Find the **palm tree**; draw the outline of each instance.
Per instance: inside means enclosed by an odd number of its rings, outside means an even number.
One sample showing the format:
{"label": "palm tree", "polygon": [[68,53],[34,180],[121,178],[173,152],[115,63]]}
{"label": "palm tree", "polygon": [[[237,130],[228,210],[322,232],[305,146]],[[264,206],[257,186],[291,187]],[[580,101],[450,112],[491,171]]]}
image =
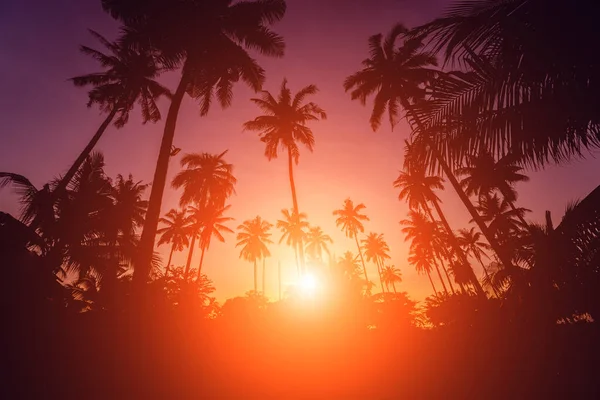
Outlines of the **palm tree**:
{"label": "palm tree", "polygon": [[399,223],[403,226],[402,231],[405,235],[405,241],[411,240],[411,252],[417,254],[415,261],[422,263],[426,262],[434,264],[445,294],[449,294],[435,258],[435,251],[434,242],[438,235],[437,224],[428,220],[424,214],[414,211],[410,211],[408,215],[408,219],[403,220]]}
{"label": "palm tree", "polygon": [[[269,161],[278,157],[279,150],[286,150],[288,158],[288,172],[292,197],[293,211],[296,215],[300,214],[297,197],[293,171],[293,165],[299,163],[300,150],[298,144],[302,144],[312,153],[315,141],[313,131],[307,126],[308,122],[327,118],[325,111],[314,102],[303,102],[307,97],[316,94],[318,90],[315,85],[310,85],[303,88],[293,96],[291,91],[287,86],[287,80],[284,78],[277,99],[269,91],[263,91],[261,97],[251,99],[265,114],[257,117],[253,120],[244,123],[244,130],[258,131],[262,142],[265,143],[265,155]],[[304,270],[304,248],[299,246],[300,262]]]}
{"label": "palm tree", "polygon": [[385,291],[383,275],[382,272],[384,260],[390,258],[389,253],[389,247],[385,241],[382,234],[371,232],[366,238],[362,240],[362,246],[366,260],[374,262],[377,268],[380,280],[381,288],[383,292]]}
{"label": "palm tree", "polygon": [[188,206],[185,212],[188,214],[187,221],[187,228],[189,236],[191,237],[188,254],[184,271],[184,279],[187,280],[191,269],[191,264],[196,242],[202,232],[203,226],[203,221],[205,217],[206,210],[198,207]]}
{"label": "palm tree", "polygon": [[196,204],[201,208],[223,208],[227,199],[233,194],[235,194],[235,185],[237,181],[233,174],[233,165],[226,162],[223,157],[228,152],[225,151],[219,154],[199,153],[186,154],[182,157],[181,162],[182,170],[173,178],[172,185],[175,189],[183,188],[183,192],[180,198],[180,205]]}
{"label": "palm tree", "polygon": [[389,285],[392,285],[395,295],[397,292],[396,287],[396,283],[402,283],[402,274],[400,270],[393,265],[390,266],[384,266],[382,269],[383,282],[385,283],[389,290]]}
{"label": "palm tree", "polygon": [[[307,215],[304,213],[296,214],[293,210],[283,209],[281,211],[284,217],[284,220],[278,220],[276,225],[278,229],[280,229],[282,233],[279,243],[280,244],[285,240],[287,245],[293,247],[299,276],[305,272],[301,266],[303,262],[298,260],[299,256],[299,250],[304,247],[303,243],[306,236],[306,231],[309,227],[309,223],[306,221]],[[300,257],[303,257],[301,252]]]}
{"label": "palm tree", "polygon": [[210,208],[204,214],[201,222],[202,228],[199,238],[201,252],[201,256],[198,268],[197,277],[197,281],[200,281],[202,266],[205,252],[209,248],[212,236],[216,238],[221,242],[225,242],[225,239],[221,232],[233,233],[233,230],[223,224],[234,219],[222,215],[232,206],[228,205],[222,208]]}
{"label": "palm tree", "polygon": [[149,122],[157,122],[162,117],[156,102],[161,96],[171,97],[170,91],[155,80],[162,71],[156,62],[155,56],[149,49],[141,48],[134,48],[109,41],[97,32],[90,30],[91,34],[110,52],[107,54],[86,46],[81,46],[80,51],[90,56],[100,63],[105,71],[79,76],[71,79],[76,86],[94,86],[89,93],[88,107],[97,104],[103,112],[109,113],[90,141],[69,169],[56,188],[58,194],[64,190],[82,164],[89,155],[113,120],[116,127],[121,128],[128,122],[130,113],[137,101],[141,107],[143,123]]}
{"label": "palm tree", "polygon": [[423,246],[416,246],[411,248],[408,259],[409,264],[413,265],[418,273],[425,272],[427,275],[435,295],[438,296],[438,293],[431,277],[431,253],[426,250]]}
{"label": "palm tree", "polygon": [[[460,182],[464,189],[467,195],[476,195],[481,198],[492,194],[496,190],[500,192],[512,210],[516,210],[514,203],[516,201],[517,195],[514,184],[520,182],[526,182],[530,179],[520,172],[524,169],[517,165],[517,158],[511,155],[507,155],[496,161],[492,155],[487,151],[483,151],[476,156],[468,157],[468,162],[467,166],[457,169],[456,173],[464,177]],[[528,226],[523,217],[519,215],[519,218],[523,226]]]}
{"label": "palm tree", "polygon": [[240,252],[240,257],[248,261],[253,262],[254,266],[254,292],[258,294],[257,273],[257,260],[270,256],[267,244],[273,243],[269,238],[271,235],[269,231],[272,225],[258,216],[252,220],[248,220],[238,226],[238,230],[236,247],[243,246]]}
{"label": "palm tree", "polygon": [[[394,187],[400,189],[399,199],[402,200],[406,199],[411,209],[422,209],[427,213],[432,223],[437,223],[429,205],[431,202],[439,218],[446,233],[445,237],[456,255],[464,265],[465,270],[472,270],[464,253],[458,243],[457,239],[444,214],[440,205],[441,201],[434,191],[435,189],[443,190],[443,178],[436,176],[428,176],[424,166],[416,163],[409,164],[405,165],[405,171],[400,172],[399,176],[394,182]],[[478,280],[474,273],[472,273],[471,280],[477,291],[480,295],[484,293]],[[413,154],[414,145],[407,144],[406,154],[411,158]],[[454,291],[451,281],[448,278],[452,291]],[[442,266],[447,275],[447,272],[442,261]]]}
{"label": "palm tree", "polygon": [[124,23],[125,35],[122,40],[157,52],[163,64],[171,70],[179,70],[181,74],[177,88],[174,92],[167,116],[154,176],[145,226],[141,238],[141,261],[135,271],[135,282],[142,283],[146,281],[155,238],[178,116],[184,95],[188,94],[199,102],[201,115],[207,114],[215,97],[222,107],[230,106],[233,98],[232,88],[234,83],[241,80],[256,91],[260,90],[265,78],[264,71],[246,50],[253,49],[264,55],[282,57],[284,50],[284,40],[268,27],[283,17],[287,8],[284,0],[230,2],[214,1],[209,2],[197,0],[173,2],[169,1],[137,2],[133,4],[126,0],[102,0],[102,7],[114,17]]}
{"label": "palm tree", "polygon": [[508,240],[510,234],[520,232],[522,227],[521,219],[528,210],[523,208],[511,208],[508,201],[499,198],[496,193],[492,196],[488,195],[482,197],[479,202],[478,210],[482,218],[489,223],[489,229],[496,237],[504,241]]}
{"label": "palm tree", "polygon": [[324,252],[331,256],[328,248],[327,243],[334,243],[330,236],[326,234],[322,231],[321,227],[315,226],[314,227],[310,227],[306,236],[306,253],[311,257],[322,261],[322,256],[323,252]]}
{"label": "palm tree", "polygon": [[171,243],[171,248],[165,272],[165,277],[168,276],[169,270],[171,264],[172,256],[175,251],[182,252],[189,244],[189,231],[187,213],[185,209],[179,210],[171,209],[159,222],[166,226],[159,229],[156,232],[161,235],[158,241],[158,246],[164,244]]}
{"label": "palm tree", "polygon": [[[476,231],[474,227],[469,228],[471,229],[460,229],[458,239],[460,245],[467,255],[471,255],[478,261],[482,268],[487,279],[490,279],[488,272],[482,260],[484,258],[489,258],[486,253],[489,249],[489,245],[481,240],[481,233]],[[493,285],[492,287],[497,298],[499,296],[496,289]]]}
{"label": "palm tree", "polygon": [[[420,114],[414,111],[416,105],[425,102],[426,92],[425,88],[440,72],[435,70],[436,60],[434,56],[422,51],[422,43],[419,39],[406,37],[408,31],[403,25],[395,25],[385,39],[380,33],[369,38],[370,57],[363,62],[363,69],[346,78],[344,85],[345,91],[351,91],[351,98],[365,104],[368,97],[374,94],[375,98],[370,122],[373,130],[377,130],[381,123],[381,119],[387,109],[392,128],[398,122],[400,106],[404,109],[409,120],[414,123],[413,133],[417,133],[418,144],[432,155],[426,158],[437,162],[463,203],[502,261],[510,268],[510,260],[502,251],[487,228],[484,221],[480,218],[474,206],[462,189],[451,168],[431,136],[426,124],[422,122]],[[396,49],[396,40],[404,34],[404,44]]]}
{"label": "palm tree", "polygon": [[333,211],[333,215],[338,217],[336,220],[336,226],[340,227],[347,237],[351,239],[354,238],[362,264],[365,281],[369,283],[366,267],[358,239],[358,232],[364,232],[364,227],[361,221],[369,221],[369,218],[360,212],[367,207],[361,203],[355,206],[352,200],[348,198],[344,202],[344,208]]}

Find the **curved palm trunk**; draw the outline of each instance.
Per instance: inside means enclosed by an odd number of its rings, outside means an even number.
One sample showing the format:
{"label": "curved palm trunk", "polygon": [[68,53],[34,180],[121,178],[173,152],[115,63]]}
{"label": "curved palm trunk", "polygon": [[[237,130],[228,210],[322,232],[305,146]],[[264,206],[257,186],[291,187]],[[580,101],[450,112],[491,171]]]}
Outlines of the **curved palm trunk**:
{"label": "curved palm trunk", "polygon": [[482,288],[473,270],[464,253],[458,244],[458,241],[448,222],[437,201],[431,200],[437,213],[449,236],[451,243],[453,249],[461,261],[468,270],[471,278],[472,283],[476,290],[477,294],[483,297],[486,297],[485,293]]}
{"label": "curved palm trunk", "polygon": [[64,191],[69,183],[98,142],[114,118],[118,110],[115,106],[98,129],[95,134],[61,180],[60,181],[54,191],[55,194],[60,195],[62,191]]}
{"label": "curved palm trunk", "polygon": [[438,295],[438,293],[436,289],[429,270],[426,270],[426,273],[429,279],[431,285],[434,291],[436,298]]}
{"label": "curved palm trunk", "polygon": [[382,292],[384,293],[386,292],[384,284],[384,282],[382,274],[382,269],[380,265],[381,264],[378,259],[376,262],[376,264],[380,281],[381,287]]}
{"label": "curved palm trunk", "polygon": [[193,235],[192,240],[190,244],[188,256],[185,268],[184,275],[184,280],[187,281],[191,265],[192,258],[195,245],[196,237],[196,235]]}
{"label": "curved palm trunk", "polygon": [[171,263],[172,258],[175,248],[175,244],[173,244],[171,248],[171,249],[168,260],[167,265],[165,269],[165,277],[167,277],[169,272],[169,270]]}
{"label": "curved palm trunk", "polygon": [[[447,278],[452,292],[454,294],[456,293],[454,289],[450,278],[446,268],[441,258],[440,257],[440,262]],[[436,224],[436,221],[429,206],[425,202],[423,205],[432,223]],[[438,211],[436,207],[436,211],[438,212],[438,215],[441,211],[441,207]],[[449,232],[450,235],[453,235],[453,232]]]}
{"label": "curved palm trunk", "polygon": [[254,291],[256,295],[258,293],[257,276],[257,266],[256,259],[254,259],[254,263],[253,268],[254,266]]}
{"label": "curved palm trunk", "polygon": [[294,247],[294,252],[295,260],[297,268],[298,278],[302,277],[301,276],[301,271],[299,259],[298,252],[298,247],[296,244]]}
{"label": "curved palm trunk", "polygon": [[[294,178],[293,173],[293,159],[290,147],[288,149],[288,170],[291,190],[293,205],[293,210],[296,216],[299,214],[299,210],[296,191]],[[304,247],[301,240],[297,245],[300,259],[301,273],[305,273]]]}
{"label": "curved palm trunk", "polygon": [[369,285],[369,281],[367,273],[366,267],[362,253],[357,237],[357,235],[358,234],[354,233],[354,236],[358,251],[361,261],[363,268],[365,279],[367,286]]}
{"label": "curved palm trunk", "polygon": [[439,266],[436,260],[435,261],[435,257],[432,257],[432,260],[439,278],[443,288],[445,294],[448,295],[449,293],[446,286],[440,271]]}
{"label": "curved palm trunk", "polygon": [[173,142],[179,110],[188,84],[189,79],[184,65],[182,76],[176,91],[172,98],[167,117],[156,167],[152,183],[150,196],[143,229],[140,240],[140,258],[134,269],[134,280],[138,286],[145,284],[150,268],[158,223],[160,215],[162,199],[165,187],[171,150]]}

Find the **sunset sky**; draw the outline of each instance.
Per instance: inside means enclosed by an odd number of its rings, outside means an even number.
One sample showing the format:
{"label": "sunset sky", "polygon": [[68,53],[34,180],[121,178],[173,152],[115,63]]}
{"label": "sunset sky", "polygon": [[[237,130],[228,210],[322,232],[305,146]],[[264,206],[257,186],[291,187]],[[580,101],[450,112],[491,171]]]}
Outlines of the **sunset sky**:
{"label": "sunset sky", "polygon": [[[360,63],[367,55],[367,38],[374,33],[387,33],[394,23],[401,22],[410,27],[424,22],[440,14],[448,2],[443,0],[288,0],[288,14],[274,29],[286,39],[286,55],[282,60],[258,57],[267,74],[265,90],[277,91],[285,76],[294,92],[308,84],[316,84],[321,92],[312,98],[328,112],[328,120],[311,124],[316,140],[315,153],[303,151],[295,175],[300,209],[308,214],[310,224],[318,225],[334,239],[333,251],[339,256],[347,250],[356,251],[355,244],[336,228],[332,214],[348,196],[356,203],[365,203],[370,221],[365,224],[365,232],[383,233],[391,249],[391,263],[403,270],[404,280],[400,288],[420,300],[432,291],[426,277],[417,275],[407,262],[408,245],[401,234],[398,221],[405,218],[407,206],[397,200],[397,191],[391,186],[402,164],[403,142],[409,132],[403,122],[392,131],[387,124],[374,134],[368,124],[370,109],[350,100],[342,86],[343,79],[360,68]],[[93,60],[78,52],[78,45],[84,44],[100,48],[86,30],[93,29],[110,38],[117,37],[117,24],[101,11],[99,0],[11,0],[0,2],[0,171],[23,174],[39,186],[67,169],[91,137],[103,119],[97,109],[86,109],[86,90],[73,87],[67,78],[99,70]],[[216,153],[229,149],[226,160],[234,164],[238,184],[231,205],[232,228],[258,215],[274,224],[281,215],[280,209],[292,207],[286,159],[282,158],[268,162],[256,132],[242,132],[242,123],[259,115],[259,110],[248,100],[255,95],[246,87],[239,85],[235,89],[233,106],[225,111],[214,106],[208,117],[200,118],[193,100],[186,98],[180,114],[174,143],[183,153],[198,152]],[[568,202],[583,197],[600,183],[600,162],[591,158],[529,174],[532,182],[517,187],[519,194],[518,205],[532,210],[527,219],[542,222],[544,210],[550,210],[557,225]],[[111,126],[96,148],[104,152],[108,176],[132,173],[135,179],[150,182],[158,153],[164,120],[155,125],[142,126],[136,109],[127,127],[117,130]],[[214,282],[219,300],[243,294],[252,288],[252,264],[238,259],[239,249],[235,248],[235,235],[228,235],[225,245],[214,241],[205,257],[204,271]],[[267,295],[276,298],[276,269],[278,260],[284,269],[284,284],[296,278],[291,248],[276,245],[268,262]],[[466,227],[470,218],[449,187],[441,196],[444,209],[454,229]],[[6,188],[0,192],[0,210],[17,214],[16,198]],[[163,213],[178,205],[179,192],[168,189],[163,200]],[[179,169],[180,153],[170,164],[169,181]],[[164,84],[174,90],[176,76],[163,76]],[[184,264],[187,253],[175,255],[175,265]],[[168,104],[163,101],[160,106],[164,117]],[[281,233],[274,230],[273,241],[278,242]],[[192,265],[196,268],[200,254],[198,250]],[[159,248],[167,258],[169,247]],[[375,281],[375,266],[368,267]]]}

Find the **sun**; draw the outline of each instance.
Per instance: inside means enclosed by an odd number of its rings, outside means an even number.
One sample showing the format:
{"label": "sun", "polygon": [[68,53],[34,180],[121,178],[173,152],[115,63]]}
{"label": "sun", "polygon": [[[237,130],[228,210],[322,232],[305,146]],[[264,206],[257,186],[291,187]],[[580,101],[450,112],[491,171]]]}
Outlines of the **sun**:
{"label": "sun", "polygon": [[303,295],[311,297],[315,295],[316,291],[318,290],[319,284],[318,280],[315,275],[308,273],[302,276],[298,284],[300,291]]}

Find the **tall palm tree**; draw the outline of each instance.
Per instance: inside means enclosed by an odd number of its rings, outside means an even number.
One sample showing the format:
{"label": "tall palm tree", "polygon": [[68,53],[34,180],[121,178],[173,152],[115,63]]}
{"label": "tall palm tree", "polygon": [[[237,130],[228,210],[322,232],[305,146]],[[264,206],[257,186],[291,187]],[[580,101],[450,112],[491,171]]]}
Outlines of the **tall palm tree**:
{"label": "tall palm tree", "polygon": [[173,178],[172,185],[175,189],[183,188],[183,192],[180,198],[180,206],[195,204],[202,208],[223,208],[227,199],[233,194],[235,194],[235,185],[238,181],[233,174],[233,165],[225,161],[224,157],[227,152],[227,150],[219,154],[199,153],[186,154],[182,157],[181,162],[182,170]]}
{"label": "tall palm tree", "polygon": [[158,241],[158,246],[165,244],[171,243],[171,248],[166,268],[165,269],[165,276],[168,276],[169,270],[171,264],[172,256],[175,251],[182,252],[189,244],[189,231],[187,213],[185,209],[179,210],[171,209],[159,222],[166,226],[157,230],[157,234],[161,235]]}
{"label": "tall palm tree", "polygon": [[315,85],[310,85],[303,88],[293,96],[291,91],[287,86],[287,80],[284,78],[277,99],[269,91],[263,91],[261,98],[255,98],[251,99],[265,114],[257,117],[253,120],[244,123],[244,129],[259,132],[261,140],[265,145],[265,155],[269,161],[277,157],[280,150],[286,150],[288,158],[288,169],[293,205],[293,211],[298,214],[299,210],[293,173],[293,164],[298,164],[300,155],[299,142],[312,152],[314,148],[315,141],[313,131],[307,126],[308,122],[327,118],[325,111],[315,103],[311,102],[304,103],[306,97],[316,94],[318,90]]}
{"label": "tall palm tree", "polygon": [[89,155],[113,120],[117,128],[123,127],[129,121],[129,115],[136,102],[140,104],[143,123],[150,122],[157,122],[162,117],[156,102],[161,96],[171,97],[170,91],[155,80],[163,70],[157,65],[155,54],[147,48],[134,48],[109,41],[97,32],[90,30],[91,34],[108,50],[107,54],[87,46],[81,46],[81,52],[93,58],[100,63],[105,71],[75,77],[70,80],[77,86],[93,86],[89,94],[88,108],[96,103],[104,113],[109,113],[92,138],[61,180],[56,189],[58,194],[64,190],[84,161]]}
{"label": "tall palm tree", "polygon": [[402,283],[402,274],[399,268],[397,268],[393,265],[390,266],[384,266],[382,269],[383,282],[385,283],[389,290],[389,285],[391,285],[393,289],[395,294],[397,293],[396,287],[396,283]]}
{"label": "tall palm tree", "polygon": [[379,234],[372,232],[362,241],[362,248],[367,261],[367,262],[371,261],[375,263],[379,275],[382,292],[385,292],[384,281],[382,271],[384,261],[390,258],[389,253],[389,247],[383,237],[383,234]]}
{"label": "tall palm tree", "polygon": [[245,221],[237,228],[238,230],[236,247],[243,246],[240,252],[240,257],[248,261],[253,262],[254,268],[254,292],[258,294],[257,273],[257,260],[270,256],[270,253],[267,244],[273,243],[269,238],[271,235],[270,230],[272,225],[258,216],[252,220]]}
{"label": "tall palm tree", "polygon": [[191,265],[196,242],[200,236],[202,232],[203,226],[203,221],[205,217],[206,209],[192,206],[188,206],[186,210],[187,216],[187,226],[186,228],[191,239],[190,240],[188,255],[184,271],[184,279],[187,281],[191,269]]}
{"label": "tall palm tree", "polygon": [[222,232],[233,233],[233,230],[223,224],[234,219],[230,217],[225,217],[223,214],[232,206],[228,205],[221,208],[209,208],[204,214],[201,222],[202,228],[199,238],[199,240],[201,251],[201,256],[198,268],[197,277],[197,281],[200,281],[202,266],[205,252],[209,248],[212,237],[216,238],[221,242],[226,242]]}
{"label": "tall palm tree", "polygon": [[[283,209],[281,211],[284,217],[282,220],[278,220],[276,224],[277,228],[281,230],[282,234],[278,244],[280,244],[285,240],[287,245],[293,248],[297,265],[298,273],[299,275],[305,272],[303,266],[301,259],[299,262],[299,250],[303,248],[303,244],[306,236],[306,231],[309,227],[309,223],[306,221],[307,215],[304,213],[296,214],[293,210]],[[300,253],[300,257],[302,257],[302,253]]]}
{"label": "tall palm tree", "polygon": [[426,250],[423,246],[417,246],[410,249],[408,260],[409,264],[413,265],[418,273],[425,272],[427,275],[435,295],[438,296],[438,292],[431,277],[431,253]]}
{"label": "tall palm tree", "polygon": [[[294,95],[287,86],[287,80],[283,79],[280,91],[276,99],[269,91],[263,91],[261,97],[251,99],[261,110],[264,114],[244,123],[244,130],[258,131],[262,142],[265,143],[265,155],[269,161],[278,157],[279,151],[283,150],[287,152],[288,160],[288,173],[292,197],[293,211],[296,215],[300,214],[293,171],[294,162],[298,166],[300,153],[299,144],[303,145],[312,153],[315,142],[313,131],[307,126],[308,122],[327,118],[324,110],[314,102],[305,102],[306,98],[317,93],[319,89],[314,85],[310,85],[303,88]],[[300,254],[300,263],[304,270],[304,249],[302,245],[298,250]]]}
{"label": "tall palm tree", "polygon": [[511,208],[508,201],[501,199],[497,194],[484,196],[479,200],[478,210],[482,218],[489,223],[489,230],[500,240],[505,241],[510,239],[509,235],[520,232],[523,227],[521,220],[524,214],[529,210],[522,208]]}
{"label": "tall palm tree", "polygon": [[[517,164],[517,158],[512,155],[506,155],[496,161],[492,155],[486,151],[482,151],[476,156],[472,156],[468,157],[468,165],[456,170],[457,175],[465,176],[460,182],[463,187],[467,195],[475,195],[482,197],[493,194],[494,191],[499,191],[512,209],[516,209],[514,204],[517,198],[517,193],[513,186],[517,183],[530,181],[528,177],[520,172],[524,169]],[[519,215],[520,220],[525,227],[527,224],[523,217]]]}
{"label": "tall palm tree", "polygon": [[[511,261],[496,242],[468,197],[463,191],[450,166],[437,146],[426,125],[422,121],[419,113],[414,112],[415,105],[425,102],[427,92],[425,88],[440,72],[434,69],[437,63],[434,56],[422,50],[422,42],[417,38],[406,37],[408,31],[403,25],[395,25],[385,39],[380,33],[369,38],[370,57],[363,61],[363,69],[346,78],[344,85],[345,91],[351,91],[351,98],[365,104],[368,97],[374,95],[374,103],[370,122],[373,130],[377,130],[381,123],[381,119],[387,109],[392,128],[398,121],[400,108],[404,109],[409,121],[414,123],[413,134],[417,133],[420,145],[432,156],[426,158],[436,161],[452,185],[461,200],[502,261],[510,268]],[[400,36],[404,36],[404,44],[396,48],[396,42]]]}
{"label": "tall palm tree", "polygon": [[[465,270],[472,270],[464,253],[460,247],[456,237],[440,205],[441,201],[434,191],[443,189],[443,179],[440,177],[427,175],[426,170],[424,166],[416,163],[411,163],[411,165],[406,165],[405,171],[401,171],[399,176],[394,182],[394,187],[400,189],[399,200],[406,199],[411,209],[421,209],[425,211],[429,217],[432,223],[437,223],[429,204],[433,205],[444,229],[446,233],[445,237],[456,255],[464,265]],[[479,294],[484,294],[483,290],[474,272],[471,276],[471,280],[476,289]],[[414,148],[412,144],[407,146],[406,153],[411,157]]]}
{"label": "tall palm tree", "polygon": [[369,218],[360,212],[367,207],[362,203],[355,206],[352,200],[348,198],[344,202],[344,206],[342,209],[334,210],[333,215],[338,217],[336,220],[336,226],[340,227],[347,237],[351,239],[354,238],[362,264],[364,276],[367,283],[369,282],[366,267],[360,245],[358,239],[358,232],[364,232],[364,227],[361,221],[369,221]]}
{"label": "tall palm tree", "polygon": [[239,2],[194,0],[173,2],[165,0],[146,2],[133,2],[129,0],[102,0],[102,7],[125,25],[123,41],[156,51],[165,67],[180,71],[180,78],[168,111],[152,186],[146,220],[140,243],[142,255],[140,265],[136,268],[134,281],[141,283],[146,281],[155,238],[178,116],[182,101],[186,93],[198,101],[201,115],[207,115],[214,98],[224,107],[230,106],[234,95],[232,89],[235,82],[242,81],[256,91],[260,90],[265,78],[264,71],[247,51],[251,49],[265,55],[279,57],[283,56],[285,46],[282,37],[271,30],[270,26],[284,16],[286,9],[285,0],[252,0]]}
{"label": "tall palm tree", "polygon": [[320,226],[314,226],[309,228],[306,237],[306,252],[309,256],[322,261],[322,256],[323,252],[324,252],[331,256],[328,248],[327,243],[334,243],[331,237],[323,232]]}

